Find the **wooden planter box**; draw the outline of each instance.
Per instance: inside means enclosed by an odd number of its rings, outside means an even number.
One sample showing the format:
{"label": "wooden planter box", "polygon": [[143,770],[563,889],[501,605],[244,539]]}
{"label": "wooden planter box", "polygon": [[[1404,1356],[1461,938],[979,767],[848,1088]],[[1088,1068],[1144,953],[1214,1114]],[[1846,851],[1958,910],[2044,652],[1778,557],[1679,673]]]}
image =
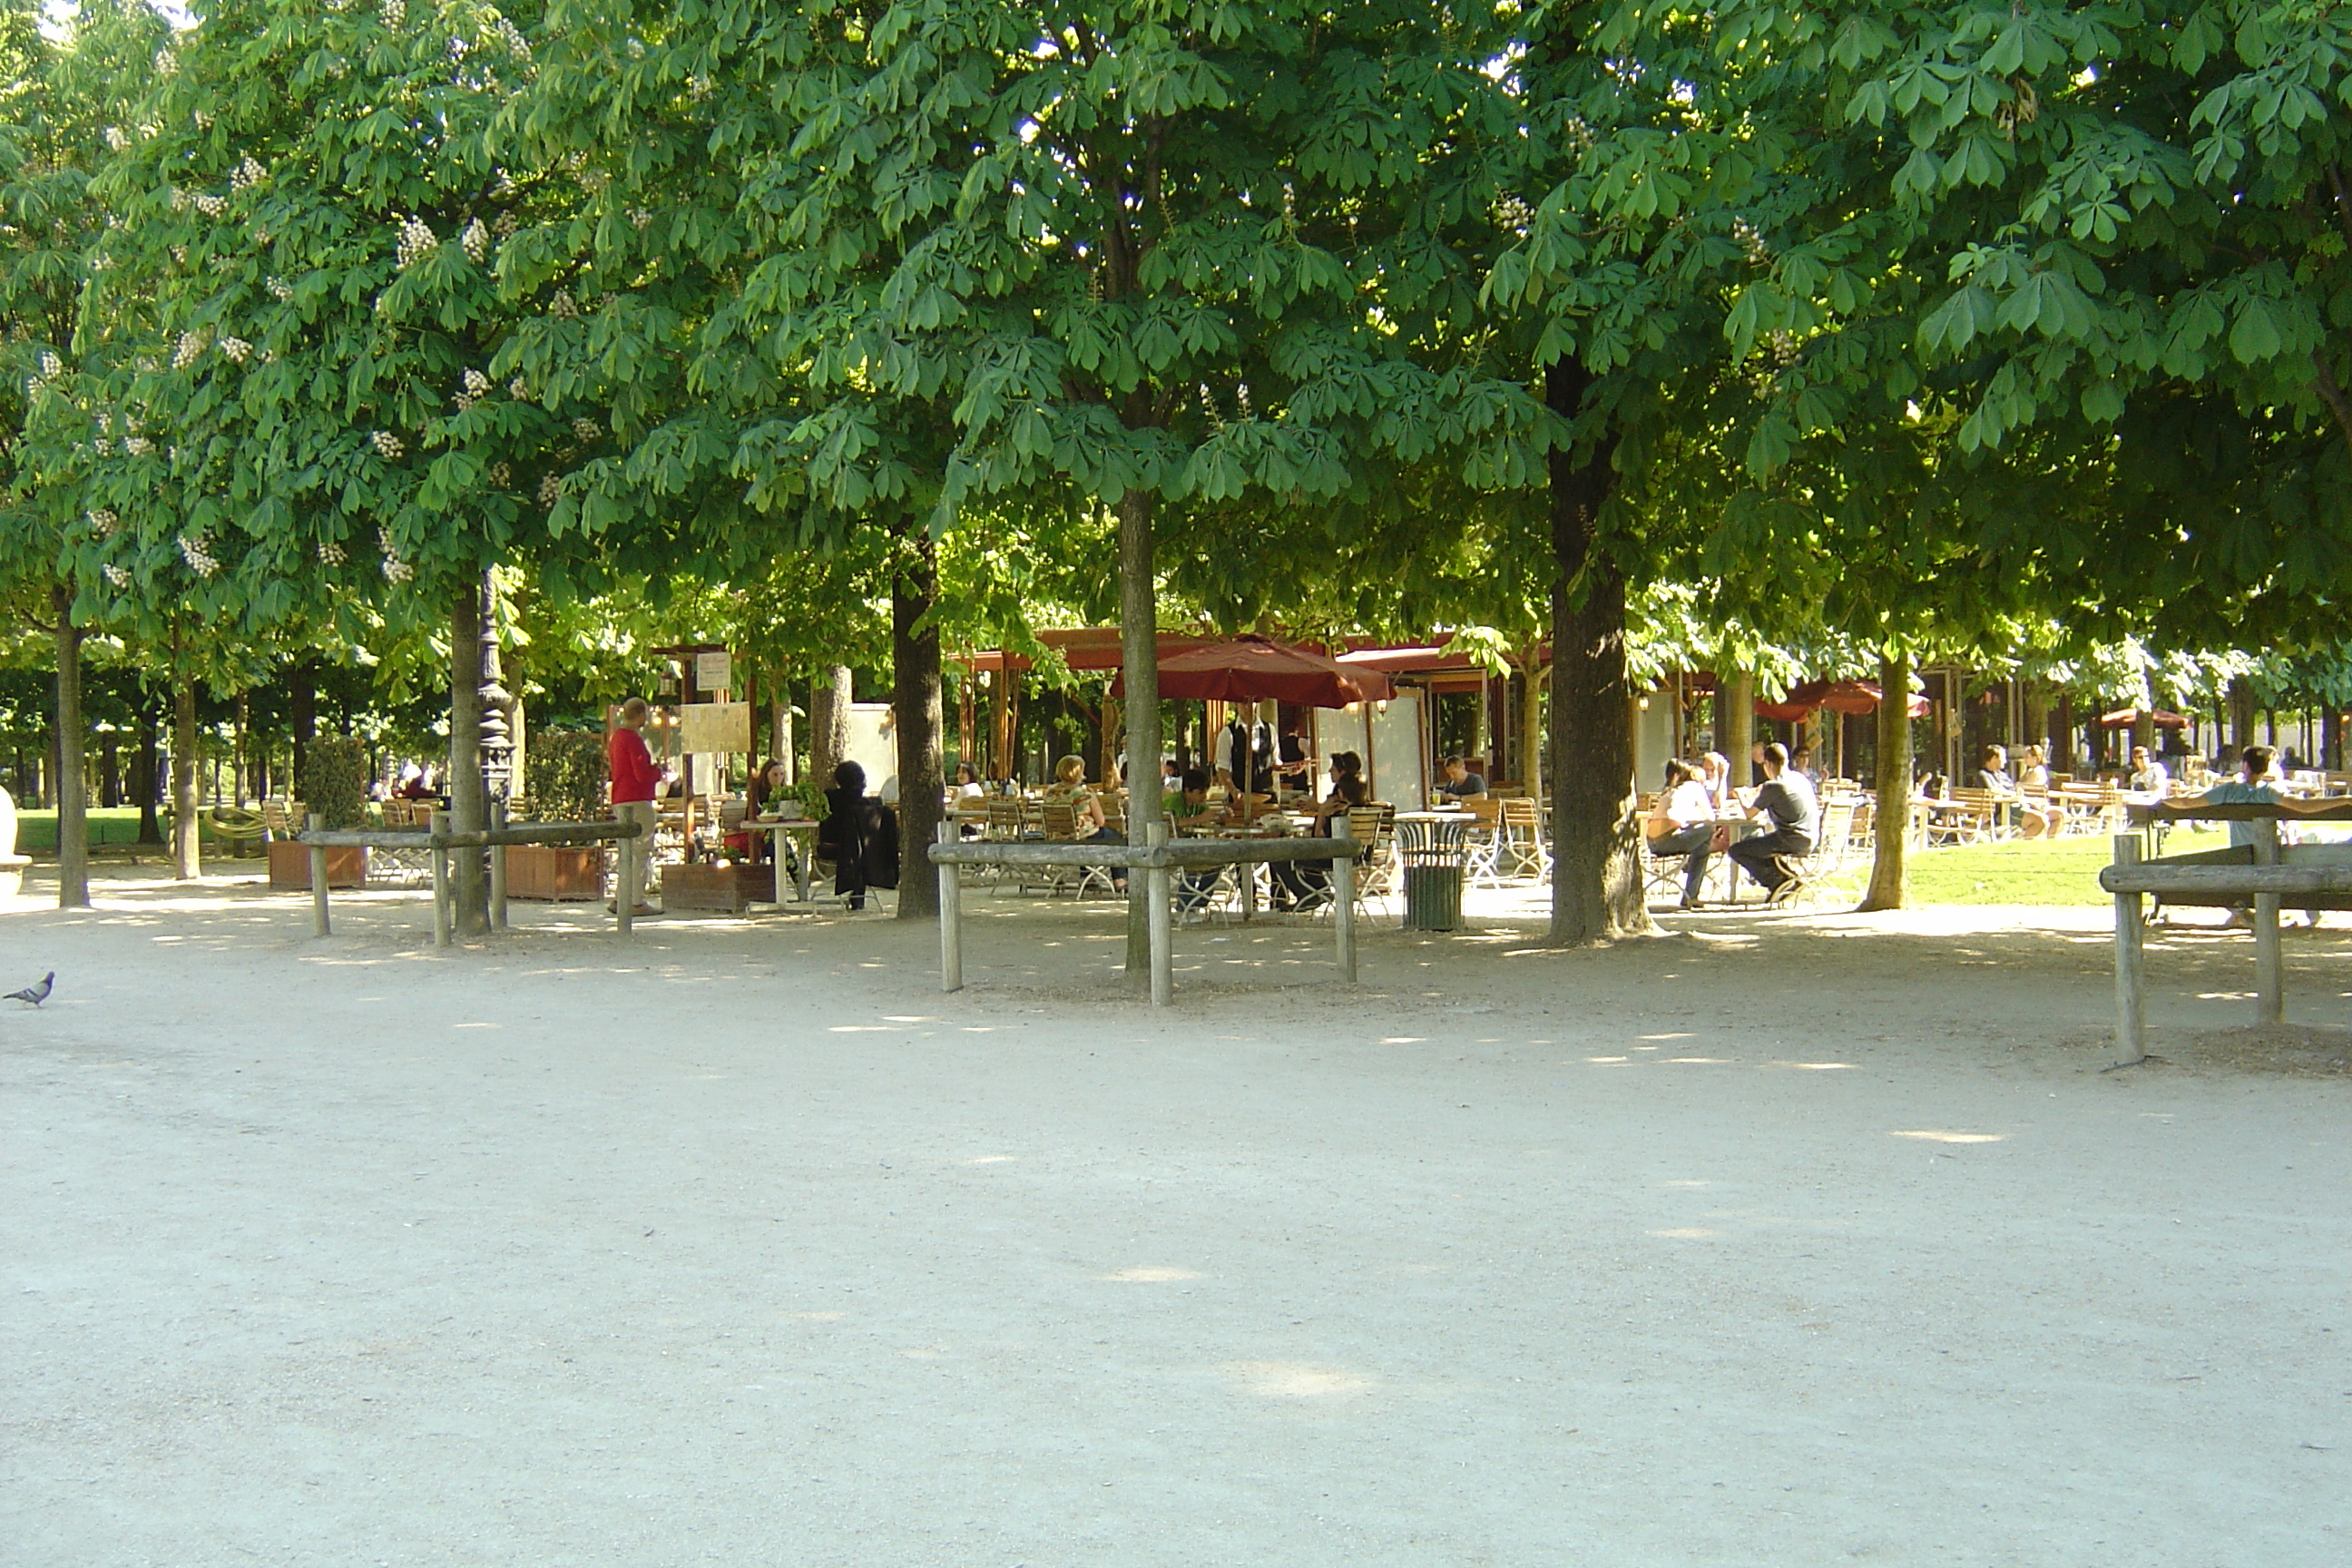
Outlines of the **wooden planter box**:
{"label": "wooden planter box", "polygon": [[776,901],[775,868],[771,865],[740,863],[721,867],[700,863],[667,864],[660,868],[662,905],[666,912],[689,909],[740,915],[750,903]]}
{"label": "wooden planter box", "polygon": [[[293,840],[273,839],[267,844],[269,885],[273,889],[307,890],[310,888],[310,847]],[[331,889],[362,888],[365,883],[367,868],[367,850],[362,847],[335,847],[325,851],[328,883]]]}
{"label": "wooden planter box", "polygon": [[507,848],[507,884],[509,898],[556,901],[599,901],[606,897],[605,851],[600,847],[517,845]]}

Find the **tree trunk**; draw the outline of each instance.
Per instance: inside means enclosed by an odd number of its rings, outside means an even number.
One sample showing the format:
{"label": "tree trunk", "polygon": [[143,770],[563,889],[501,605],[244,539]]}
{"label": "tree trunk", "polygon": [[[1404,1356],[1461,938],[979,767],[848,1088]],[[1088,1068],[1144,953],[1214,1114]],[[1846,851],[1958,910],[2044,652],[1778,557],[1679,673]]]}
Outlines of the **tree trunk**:
{"label": "tree trunk", "polygon": [[194,675],[184,675],[173,694],[174,713],[171,766],[173,820],[172,840],[174,878],[180,879],[194,879],[202,875],[197,759],[196,682]]}
{"label": "tree trunk", "polygon": [[[478,832],[487,826],[487,797],[482,769],[482,644],[484,596],[480,579],[470,579],[460,584],[452,605],[450,662],[450,726],[447,787],[450,798],[450,826],[458,832]],[[480,850],[458,850],[450,855],[454,930],[460,936],[486,935],[488,927],[486,858]]]}
{"label": "tree trunk", "polygon": [[2335,699],[2329,698],[2321,712],[2319,752],[2321,760],[2318,765],[2328,771],[2342,771],[2345,765],[2342,730],[2343,712]]}
{"label": "tree trunk", "polygon": [[162,842],[158,809],[160,792],[159,718],[152,706],[142,706],[137,719],[139,747],[132,763],[131,792],[140,811],[139,842],[146,844]]}
{"label": "tree trunk", "polygon": [[900,920],[937,920],[939,911],[938,881],[927,855],[943,815],[943,710],[940,645],[936,624],[928,619],[937,599],[936,545],[919,524],[904,544],[905,557],[892,581],[894,698],[899,793],[898,809],[901,836],[901,872],[897,911]]}
{"label": "tree trunk", "polygon": [[1543,794],[1543,783],[1548,772],[1544,764],[1542,740],[1544,702],[1543,698],[1546,672],[1541,664],[1539,646],[1531,644],[1523,658],[1520,724],[1520,753],[1523,773],[1522,784],[1529,799],[1541,800]]}
{"label": "tree trunk", "polygon": [[1727,781],[1733,785],[1744,788],[1755,784],[1751,756],[1755,742],[1755,677],[1752,669],[1741,668],[1730,672],[1719,689],[1719,700],[1725,709],[1718,739],[1728,763]]}
{"label": "tree trunk", "polygon": [[[1152,495],[1131,488],[1118,500],[1118,579],[1124,695],[1127,714],[1128,840],[1132,845],[1147,844],[1151,827],[1160,822],[1160,716],[1157,662],[1156,577]],[[1129,878],[1126,978],[1130,984],[1150,984],[1150,878],[1140,874]]]}
{"label": "tree trunk", "polygon": [[311,796],[307,771],[309,748],[316,737],[316,690],[315,664],[310,660],[296,665],[289,674],[289,705],[292,739],[292,776],[291,792],[294,797],[308,802]]}
{"label": "tree trunk", "polygon": [[1879,680],[1882,696],[1876,712],[1874,844],[1873,869],[1862,910],[1900,910],[1907,904],[1906,858],[1912,779],[1911,721],[1907,707],[1912,671],[1908,651],[1881,653]]}
{"label": "tree trunk", "polygon": [[125,784],[121,763],[121,739],[118,731],[110,727],[100,739],[100,777],[99,787],[100,804],[108,808],[119,808],[125,801]]}
{"label": "tree trunk", "polygon": [[[1553,871],[1549,939],[1557,944],[1580,946],[1653,931],[1643,898],[1633,750],[1627,716],[1632,697],[1625,676],[1625,583],[1601,536],[1601,510],[1615,483],[1612,435],[1582,454],[1556,450],[1548,458],[1554,556],[1551,759]],[[1574,419],[1595,377],[1574,361],[1561,360],[1546,368],[1547,402],[1564,419]]]}
{"label": "tree trunk", "polygon": [[849,710],[854,699],[851,672],[845,666],[827,666],[824,679],[813,685],[809,710],[810,730],[810,777],[820,788],[833,788],[835,770],[842,760],[848,742]]}
{"label": "tree trunk", "polygon": [[58,907],[66,909],[89,907],[89,848],[86,787],[84,779],[85,741],[82,700],[81,632],[72,622],[70,593],[60,584],[51,590],[56,616],[58,773],[58,838],[59,860]]}
{"label": "tree trunk", "polygon": [[2230,743],[2241,752],[2248,745],[2256,743],[2254,695],[2250,684],[2242,677],[2231,679],[2227,693],[2231,720]]}

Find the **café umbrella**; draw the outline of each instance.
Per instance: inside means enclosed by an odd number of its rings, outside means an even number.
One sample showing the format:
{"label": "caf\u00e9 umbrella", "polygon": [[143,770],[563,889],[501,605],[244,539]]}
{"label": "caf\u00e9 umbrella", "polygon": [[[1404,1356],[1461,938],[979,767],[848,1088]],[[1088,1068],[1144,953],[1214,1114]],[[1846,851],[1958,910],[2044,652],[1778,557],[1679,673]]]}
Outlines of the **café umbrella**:
{"label": "caf\u00e9 umbrella", "polygon": [[[1297,706],[1336,709],[1360,702],[1389,700],[1394,694],[1393,683],[1382,672],[1343,666],[1322,655],[1251,633],[1232,639],[1207,644],[1162,658],[1159,664],[1159,696],[1164,700],[1243,701],[1272,700]],[[1123,674],[1111,689],[1113,697],[1125,697]]]}

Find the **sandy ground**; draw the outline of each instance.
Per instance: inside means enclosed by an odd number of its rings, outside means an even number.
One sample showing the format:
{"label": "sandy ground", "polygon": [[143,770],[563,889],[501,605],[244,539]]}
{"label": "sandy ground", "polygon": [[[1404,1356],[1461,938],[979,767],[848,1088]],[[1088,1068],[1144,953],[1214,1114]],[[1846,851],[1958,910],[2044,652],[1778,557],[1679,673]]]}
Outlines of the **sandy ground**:
{"label": "sandy ground", "polygon": [[567,909],[492,945],[436,955],[415,896],[341,900],[335,938],[307,939],[307,904],[224,879],[182,889],[117,872],[93,911],[0,913],[0,982],[59,972],[47,1008],[0,1010],[6,1273],[0,1293],[0,1561],[9,1564],[2334,1564],[2352,1562],[2352,1084],[2340,1066],[2352,1010],[2352,933],[2289,936],[2291,1031],[2248,1032],[2249,939],[2181,933],[2152,948],[2155,1064],[2108,1074],[2106,938],[2097,911],[1934,910],[1902,918],[1714,916],[1601,953],[1545,952],[1507,906],[1455,938],[1369,935],[1360,987],[1335,984],[1322,928],[1187,931],[1176,1010],[1154,1016],[1119,990],[1112,911],[977,900],[967,992],[940,994],[932,932],[876,917],[652,923],[625,948]]}

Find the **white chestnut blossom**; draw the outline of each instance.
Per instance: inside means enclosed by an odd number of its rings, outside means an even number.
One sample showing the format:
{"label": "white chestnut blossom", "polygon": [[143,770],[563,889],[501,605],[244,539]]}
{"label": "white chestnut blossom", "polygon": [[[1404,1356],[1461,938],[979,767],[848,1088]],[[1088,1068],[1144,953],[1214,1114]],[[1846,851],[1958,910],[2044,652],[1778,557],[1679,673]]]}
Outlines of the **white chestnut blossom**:
{"label": "white chestnut blossom", "polygon": [[439,242],[432,228],[419,217],[412,215],[404,220],[400,226],[396,248],[397,264],[404,269],[436,249]]}
{"label": "white chestnut blossom", "polygon": [[233,336],[224,336],[219,345],[224,354],[235,363],[243,363],[252,351],[252,345],[247,341]]}
{"label": "white chestnut blossom", "polygon": [[478,216],[468,223],[459,236],[460,244],[468,259],[478,265],[486,260],[489,244],[489,233]]}
{"label": "white chestnut blossom", "polygon": [[537,490],[538,503],[543,507],[551,507],[562,495],[562,480],[557,476],[551,474],[542,477]]}
{"label": "white chestnut blossom", "polygon": [[373,431],[370,438],[376,451],[386,459],[398,459],[404,454],[404,443],[394,433],[383,430]]}
{"label": "white chestnut blossom", "polygon": [[594,420],[583,416],[573,419],[571,427],[575,437],[583,443],[593,442],[602,434],[601,427]]}
{"label": "white chestnut blossom", "polygon": [[290,300],[294,291],[291,285],[282,278],[273,275],[267,279],[265,286],[268,293],[281,301]]}
{"label": "white chestnut blossom", "polygon": [[208,579],[216,574],[219,568],[219,562],[208,552],[204,536],[182,534],[176,542],[185,563],[201,578]]}
{"label": "white chestnut blossom", "polygon": [[577,307],[569,290],[559,289],[551,300],[549,308],[551,315],[558,319],[572,319],[577,316]]}
{"label": "white chestnut blossom", "polygon": [[231,174],[231,185],[233,190],[243,190],[259,183],[266,177],[266,169],[256,160],[248,155],[242,159],[236,169]]}
{"label": "white chestnut blossom", "polygon": [[478,369],[467,368],[462,373],[461,382],[465,395],[479,398],[489,391],[491,384],[488,376]]}
{"label": "white chestnut blossom", "polygon": [[397,557],[387,557],[383,563],[383,572],[387,580],[394,584],[404,584],[413,579],[415,574],[412,566]]}
{"label": "white chestnut blossom", "polygon": [[118,590],[124,589],[129,585],[131,579],[126,570],[116,564],[110,563],[101,567],[102,574],[110,584]]}
{"label": "white chestnut blossom", "polygon": [[171,211],[182,211],[188,204],[188,194],[175,184],[169,189],[168,203]]}
{"label": "white chestnut blossom", "polygon": [[383,0],[379,14],[383,26],[389,29],[398,29],[404,24],[405,12],[404,0]]}
{"label": "white chestnut blossom", "polygon": [[509,395],[519,401],[528,400],[529,394],[527,385],[522,376],[519,374],[510,380],[507,386],[507,390]]}
{"label": "white chestnut blossom", "polygon": [[208,335],[202,331],[183,332],[176,343],[172,363],[173,369],[184,369],[194,363],[207,346]]}
{"label": "white chestnut blossom", "polygon": [[511,467],[508,462],[501,460],[492,464],[488,470],[488,479],[493,487],[503,488],[510,484],[512,476]]}
{"label": "white chestnut blossom", "polygon": [[319,557],[323,563],[331,567],[338,567],[345,563],[348,556],[344,548],[340,542],[330,541],[320,545]]}
{"label": "white chestnut blossom", "polygon": [[104,140],[110,150],[117,152],[127,150],[131,144],[131,138],[118,127],[107,126],[104,132]]}
{"label": "white chestnut blossom", "polygon": [[491,26],[490,32],[513,58],[527,64],[531,60],[531,51],[528,42],[521,33],[509,18],[500,16]]}
{"label": "white chestnut blossom", "polygon": [[516,214],[509,209],[499,213],[493,225],[494,232],[499,239],[510,238],[519,230],[520,223]]}
{"label": "white chestnut blossom", "polygon": [[142,437],[126,437],[121,445],[126,456],[144,456],[152,451],[152,442]]}
{"label": "white chestnut blossom", "polygon": [[86,512],[86,518],[94,531],[101,538],[111,538],[120,523],[118,514],[111,509],[101,508]]}

